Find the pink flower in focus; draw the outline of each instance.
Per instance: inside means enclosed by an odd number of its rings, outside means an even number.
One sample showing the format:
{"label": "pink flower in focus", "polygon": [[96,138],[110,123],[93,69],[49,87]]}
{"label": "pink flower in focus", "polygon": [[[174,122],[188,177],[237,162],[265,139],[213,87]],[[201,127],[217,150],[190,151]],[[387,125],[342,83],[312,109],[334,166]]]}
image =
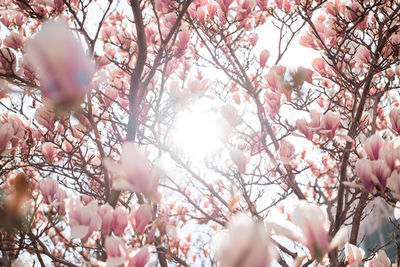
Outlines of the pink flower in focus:
{"label": "pink flower in focus", "polygon": [[90,89],[89,85],[95,70],[94,64],[90,60],[85,54],[80,44],[72,33],[63,22],[51,22],[44,25],[42,29],[29,44],[28,50],[32,63],[39,68],[40,80],[40,87],[43,95],[56,102],[61,103],[75,102],[84,96]]}
{"label": "pink flower in focus", "polygon": [[42,145],[42,153],[43,155],[49,163],[52,163],[56,159],[58,151],[54,144],[47,142]]}
{"label": "pink flower in focus", "polygon": [[338,114],[328,111],[325,115],[322,116],[321,120],[319,133],[322,135],[326,135],[327,137],[331,139],[332,138],[335,136],[335,133],[340,123],[340,118]]}
{"label": "pink flower in focus", "polygon": [[152,217],[152,208],[150,204],[142,204],[138,209],[131,218],[131,223],[135,233],[139,234],[143,234],[149,222],[151,221]]}
{"label": "pink flower in focus", "polygon": [[317,72],[322,75],[326,74],[326,65],[325,61],[321,58],[317,58],[312,61],[312,65],[316,72]]}
{"label": "pink flower in focus", "polygon": [[265,107],[268,112],[270,118],[274,118],[277,113],[279,112],[281,105],[281,93],[273,92],[266,92],[264,96],[265,103]]}
{"label": "pink flower in focus", "polygon": [[123,265],[127,251],[125,244],[120,238],[109,236],[107,236],[106,239],[105,244],[105,248],[107,255],[107,267],[118,267],[122,265]]}
{"label": "pink flower in focus", "polygon": [[359,160],[358,160],[355,167],[357,174],[361,181],[364,188],[367,192],[371,192],[373,188],[373,184],[371,178],[371,176],[372,170],[370,161],[366,159],[361,159]]}
{"label": "pink flower in focus", "polygon": [[214,249],[220,267],[230,267],[234,266],[249,267],[264,267],[269,265],[273,258],[273,253],[271,247],[268,233],[263,224],[255,222],[245,214],[236,214],[229,222],[226,230],[218,233],[212,238],[212,246]]}
{"label": "pink flower in focus", "polygon": [[45,178],[40,184],[40,189],[43,196],[44,202],[45,204],[49,204],[52,203],[55,198],[55,194],[57,193],[58,188],[58,184],[56,180],[49,178]]}
{"label": "pink flower in focus", "polygon": [[260,53],[260,65],[263,67],[267,66],[266,65],[266,63],[270,56],[270,52],[266,49],[264,50]]}
{"label": "pink flower in focus", "polygon": [[376,160],[379,159],[379,153],[384,144],[384,140],[380,136],[375,134],[375,135],[370,136],[365,142],[364,147],[365,152],[367,153],[368,159],[372,160]]}
{"label": "pink flower in focus", "polygon": [[54,113],[49,107],[45,105],[46,106],[42,106],[37,109],[36,109],[34,117],[40,125],[44,126],[46,128],[50,131],[53,131],[55,128],[55,120]]}
{"label": "pink flower in focus", "polygon": [[125,229],[128,224],[129,218],[129,213],[127,209],[121,206],[119,206],[114,210],[113,215],[112,228],[115,235],[119,236],[123,234]]}
{"label": "pink flower in focus", "polygon": [[395,172],[394,170],[389,178],[388,177],[387,183],[387,187],[390,188],[391,191],[400,196],[400,175],[396,169]]}
{"label": "pink flower in focus", "polygon": [[82,206],[82,202],[76,199],[71,199],[68,204],[69,226],[70,224],[72,238],[78,238],[82,240],[82,242],[86,242],[87,240],[92,234],[96,230],[100,230],[102,221],[100,217],[97,212],[98,207],[95,201],[90,202],[87,206]]}
{"label": "pink flower in focus", "polygon": [[185,50],[187,48],[190,38],[190,32],[187,28],[183,28],[178,34],[178,45],[181,50]]}
{"label": "pink flower in focus", "polygon": [[135,192],[140,192],[151,195],[156,193],[158,185],[158,178],[152,171],[148,161],[144,154],[138,149],[137,145],[132,142],[127,142],[123,144],[119,164],[109,160],[105,160],[104,163],[106,167],[114,175],[113,184],[113,188],[117,190],[127,190]]}
{"label": "pink flower in focus", "polygon": [[98,208],[97,212],[98,214],[101,218],[102,219],[101,232],[106,235],[110,234],[112,228],[114,216],[114,211],[112,207],[107,203]]}
{"label": "pink flower in focus", "polygon": [[391,126],[394,131],[398,134],[400,134],[400,109],[398,108],[394,108],[390,111],[389,115]]}
{"label": "pink flower in focus", "polygon": [[365,253],[363,249],[357,247],[347,242],[345,245],[345,254],[347,262],[347,267],[359,267],[361,262],[363,258]]}
{"label": "pink flower in focus", "polygon": [[371,61],[371,57],[369,49],[363,46],[359,46],[355,55],[355,59],[358,63],[362,64],[366,64]]}
{"label": "pink flower in focus", "polygon": [[23,44],[23,39],[21,34],[17,32],[11,32],[6,38],[4,41],[4,45],[11,48],[16,49],[22,48]]}

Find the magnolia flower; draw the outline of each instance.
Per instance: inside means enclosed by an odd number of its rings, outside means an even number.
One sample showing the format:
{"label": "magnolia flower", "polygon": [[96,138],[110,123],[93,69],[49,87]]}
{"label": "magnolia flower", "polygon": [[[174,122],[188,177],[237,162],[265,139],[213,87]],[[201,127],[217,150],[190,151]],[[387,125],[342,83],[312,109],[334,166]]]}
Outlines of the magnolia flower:
{"label": "magnolia flower", "polygon": [[6,38],[4,41],[4,45],[11,48],[16,49],[22,48],[23,44],[23,39],[21,34],[17,32],[11,32]]}
{"label": "magnolia flower", "polygon": [[150,204],[142,204],[138,209],[131,218],[131,223],[135,233],[139,234],[143,234],[149,222],[151,221],[152,217],[152,208]]}
{"label": "magnolia flower", "polygon": [[400,175],[396,169],[395,172],[394,170],[389,178],[388,177],[387,183],[387,187],[389,188],[395,193],[400,196]]}
{"label": "magnolia flower", "polygon": [[50,143],[51,142],[47,142],[42,145],[42,153],[43,155],[49,163],[51,163],[56,159],[57,155],[57,149],[54,144]]}
{"label": "magnolia flower", "polygon": [[279,112],[281,105],[281,93],[277,92],[266,92],[264,96],[266,109],[268,111],[270,118],[272,118]]}
{"label": "magnolia flower", "polygon": [[130,251],[127,257],[127,262],[126,266],[139,267],[143,267],[146,265],[150,258],[151,252],[150,246],[149,245],[145,245],[147,246],[144,246],[139,249],[134,250],[130,250]]}
{"label": "magnolia flower", "polygon": [[230,153],[231,158],[233,162],[237,167],[240,173],[245,173],[247,164],[249,162],[249,158],[240,150],[232,150]]}
{"label": "magnolia flower", "polygon": [[235,107],[229,104],[225,105],[221,108],[221,114],[226,121],[232,126],[235,126],[240,123],[241,118],[240,117]]}
{"label": "magnolia flower", "polygon": [[363,64],[365,64],[371,61],[371,57],[370,52],[366,47],[362,46],[359,46],[355,55],[355,59],[358,63]]}
{"label": "magnolia flower", "polygon": [[266,49],[264,50],[260,53],[260,65],[263,67],[267,66],[266,65],[266,63],[270,56],[270,52]]}
{"label": "magnolia flower", "polygon": [[39,68],[40,80],[40,88],[43,95],[58,103],[65,103],[74,102],[84,96],[90,90],[89,85],[95,69],[94,65],[91,61],[85,54],[80,44],[73,34],[63,22],[50,22],[43,26],[42,30],[30,42],[28,46],[28,52],[32,64]]}
{"label": "magnolia flower", "polygon": [[321,117],[320,129],[319,132],[321,135],[325,135],[329,138],[333,138],[337,129],[340,124],[340,118],[338,114],[334,113],[329,111]]}
{"label": "magnolia flower", "polygon": [[117,190],[127,190],[136,192],[140,192],[151,195],[156,193],[158,185],[158,177],[151,169],[148,161],[144,154],[138,149],[137,145],[132,142],[127,142],[123,144],[119,164],[109,160],[105,160],[104,163],[107,169],[114,175],[113,184],[113,188]]}
{"label": "magnolia flower", "polygon": [[387,180],[391,176],[391,171],[387,164],[382,160],[378,160],[372,161],[365,159],[360,159],[356,164],[356,172],[362,183],[363,188],[368,192],[372,192],[376,189],[380,191],[385,189]]}
{"label": "magnolia flower", "polygon": [[5,151],[6,151],[9,146],[10,143],[14,133],[14,131],[13,127],[11,123],[7,123],[1,124],[0,122],[0,154]]}
{"label": "magnolia flower", "polygon": [[127,209],[121,206],[118,206],[114,211],[113,216],[112,227],[114,234],[119,236],[123,234],[125,229],[128,224],[129,218],[129,213]]}
{"label": "magnolia flower", "polygon": [[52,111],[49,107],[45,105],[46,106],[42,106],[36,109],[34,117],[38,123],[46,128],[50,131],[54,131],[55,127],[55,120],[54,111]]}
{"label": "magnolia flower", "polygon": [[288,229],[277,224],[271,223],[271,225],[276,232],[305,245],[308,249],[312,257],[318,261],[322,260],[326,253],[335,248],[342,243],[347,233],[343,228],[338,231],[331,241],[329,241],[329,236],[326,223],[326,218],[321,208],[315,204],[302,200],[300,200],[291,216],[293,223],[301,229],[302,234],[295,233]]}
{"label": "magnolia flower", "polygon": [[87,206],[82,206],[82,204],[79,200],[75,199],[71,199],[68,204],[69,225],[71,226],[71,232],[72,238],[80,238],[84,242],[88,241],[87,240],[95,230],[100,230],[101,226],[101,219],[97,212],[98,207],[95,201],[90,202]]}
{"label": "magnolia flower", "polygon": [[373,259],[367,262],[366,262],[365,266],[372,267],[391,267],[391,263],[384,250],[380,249],[378,252],[374,257]]}
{"label": "magnolia flower", "polygon": [[347,267],[359,267],[361,262],[363,258],[365,253],[363,249],[357,247],[347,242],[345,245],[345,254],[347,262]]}
{"label": "magnolia flower", "polygon": [[125,244],[120,238],[109,236],[107,236],[106,239],[105,244],[105,248],[107,255],[107,267],[117,267],[121,266],[124,262],[127,251]]}
{"label": "magnolia flower", "polygon": [[393,171],[397,169],[399,167],[400,163],[400,152],[398,149],[394,149],[391,148],[387,149],[381,149],[379,152],[379,159],[381,159],[385,161],[389,168]]}
{"label": "magnolia flower", "polygon": [[269,265],[273,257],[273,252],[271,248],[268,233],[262,223],[257,223],[255,222],[245,214],[237,214],[229,222],[226,230],[219,233],[213,237],[212,244],[220,267],[230,267],[234,266],[249,267],[264,267]]}
{"label": "magnolia flower", "polygon": [[43,196],[44,202],[45,204],[49,204],[52,203],[58,190],[58,184],[56,180],[49,178],[45,178],[40,184],[40,189]]}
{"label": "magnolia flower", "polygon": [[107,203],[98,208],[97,212],[98,214],[101,218],[102,219],[101,232],[106,235],[110,234],[112,228],[114,216],[114,212],[112,207]]}
{"label": "magnolia flower", "polygon": [[279,151],[280,160],[285,164],[289,164],[292,156],[293,156],[295,149],[295,147],[289,142],[282,140],[280,144]]}
{"label": "magnolia flower", "polygon": [[384,140],[378,135],[372,135],[365,141],[364,145],[364,149],[367,154],[369,160],[375,160],[379,159],[379,153],[384,144]]}
{"label": "magnolia flower", "polygon": [[400,109],[398,108],[394,108],[390,111],[389,115],[391,126],[394,131],[398,134],[400,134]]}

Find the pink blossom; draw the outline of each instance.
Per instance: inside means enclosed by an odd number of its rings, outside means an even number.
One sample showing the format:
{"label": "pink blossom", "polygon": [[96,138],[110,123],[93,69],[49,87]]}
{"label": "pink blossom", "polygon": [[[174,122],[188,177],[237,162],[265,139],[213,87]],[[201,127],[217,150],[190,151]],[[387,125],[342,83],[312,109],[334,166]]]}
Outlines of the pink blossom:
{"label": "pink blossom", "polygon": [[8,147],[11,143],[11,140],[13,136],[14,132],[14,130],[11,123],[5,123],[1,124],[0,122],[0,153],[2,153],[6,151]]}
{"label": "pink blossom", "polygon": [[345,246],[345,254],[347,262],[347,267],[359,267],[361,262],[363,258],[365,253],[364,250],[353,245],[348,243],[346,243]]}
{"label": "pink blossom", "polygon": [[54,197],[54,200],[53,205],[60,216],[64,216],[66,214],[65,207],[65,200],[67,199],[67,195],[65,191],[61,189],[58,189]]}
{"label": "pink blossom", "polygon": [[39,68],[40,80],[40,88],[44,96],[57,102],[73,102],[83,97],[90,89],[89,85],[94,71],[94,65],[85,54],[81,46],[72,33],[63,22],[50,22],[43,26],[43,28],[28,45],[28,52],[31,58],[32,63]]}
{"label": "pink blossom", "polygon": [[318,205],[301,200],[295,209],[291,216],[293,223],[299,227],[302,231],[301,235],[290,230],[282,226],[272,223],[271,225],[276,232],[284,235],[293,240],[303,243],[308,249],[313,259],[321,261],[325,254],[338,246],[344,239],[347,232],[343,228],[338,231],[331,241],[329,241],[329,236],[326,223],[326,218],[322,210]]}
{"label": "pink blossom", "polygon": [[195,79],[197,80],[193,80],[189,81],[188,86],[189,89],[191,93],[197,96],[202,96],[209,88],[209,84],[207,79],[199,80]]}
{"label": "pink blossom", "polygon": [[239,124],[241,120],[241,118],[238,113],[237,109],[232,105],[230,104],[228,104],[221,107],[221,114],[224,119],[233,127]]}
{"label": "pink blossom", "polygon": [[49,163],[51,163],[56,159],[58,151],[54,144],[47,142],[43,144],[41,150],[42,148],[42,153],[43,155]]}
{"label": "pink blossom", "polygon": [[45,204],[49,204],[52,203],[55,198],[55,195],[58,190],[58,184],[56,180],[49,178],[45,178],[40,184],[40,189],[43,196],[44,202]]}
{"label": "pink blossom", "polygon": [[112,228],[115,235],[119,236],[123,234],[124,234],[125,229],[128,224],[129,218],[129,213],[127,209],[121,206],[118,206],[114,211],[113,215]]}
{"label": "pink blossom", "polygon": [[398,108],[394,108],[390,111],[389,116],[390,120],[392,129],[398,134],[400,134],[400,109]]}
{"label": "pink blossom", "polygon": [[97,212],[98,207],[95,201],[90,202],[87,206],[82,206],[82,204],[79,200],[75,199],[71,199],[68,204],[69,226],[70,224],[72,238],[80,238],[84,242],[86,242],[88,238],[92,235],[93,231],[101,229],[101,219]]}
{"label": "pink blossom", "polygon": [[380,136],[375,134],[375,135],[370,136],[365,142],[364,145],[364,149],[367,154],[369,160],[375,160],[379,159],[379,153],[384,144],[384,140]]}
{"label": "pink blossom", "polygon": [[107,236],[106,239],[105,244],[105,248],[107,255],[107,262],[106,262],[108,267],[118,267],[124,264],[126,253],[127,255],[127,250],[125,244],[121,239],[117,237]]}
{"label": "pink blossom", "polygon": [[269,72],[265,77],[267,81],[268,86],[274,91],[276,91],[280,90],[282,81],[283,81],[284,75],[286,71],[286,69],[284,66],[274,65],[276,66],[272,66]]}
{"label": "pink blossom", "polygon": [[274,118],[275,116],[279,111],[281,107],[281,93],[273,92],[266,92],[264,96],[265,103],[266,109],[268,112],[270,118]]}
{"label": "pink blossom", "polygon": [[215,2],[211,1],[210,0],[207,4],[207,8],[208,16],[209,14],[210,18],[214,18],[214,17],[218,10],[218,6]]}
{"label": "pink blossom", "polygon": [[363,46],[359,46],[355,55],[355,60],[360,63],[362,64],[366,64],[371,61],[371,57],[369,49]]}
{"label": "pink blossom", "polygon": [[282,140],[280,144],[279,151],[280,160],[285,164],[289,164],[292,157],[294,153],[295,149],[295,147],[289,142]]}
{"label": "pink blossom", "polygon": [[387,183],[387,187],[395,193],[395,194],[400,195],[400,175],[396,169],[395,172],[394,170],[389,178],[388,177]]}
{"label": "pink blossom", "polygon": [[142,204],[134,214],[135,215],[131,217],[131,223],[135,233],[139,234],[143,234],[149,222],[151,221],[152,217],[152,208],[150,204]]}
{"label": "pink blossom", "polygon": [[11,32],[6,38],[4,41],[4,45],[11,48],[16,49],[22,48],[23,44],[23,39],[21,34],[17,32]]}
{"label": "pink blossom", "polygon": [[217,0],[217,4],[218,3],[220,7],[223,12],[227,12],[229,8],[229,7],[233,2],[233,0]]}
{"label": "pink blossom", "polygon": [[15,71],[16,63],[16,59],[14,53],[10,50],[4,47],[0,49],[0,51],[2,55],[0,58],[0,73],[3,74],[8,74],[14,71]]}
{"label": "pink blossom", "polygon": [[127,266],[132,267],[143,267],[146,265],[150,258],[151,253],[149,244],[148,246],[147,244],[146,246],[144,246],[139,249],[134,250],[130,250],[130,251],[127,257]]}
{"label": "pink blossom", "polygon": [[232,150],[230,153],[231,158],[233,162],[237,167],[240,173],[245,173],[246,171],[246,167],[249,161],[248,155],[247,157],[244,152],[240,150]]}
{"label": "pink blossom", "polygon": [[326,72],[326,65],[325,61],[321,58],[317,58],[312,61],[312,65],[315,70],[316,71],[322,75],[324,75]]}
{"label": "pink blossom", "polygon": [[105,160],[104,163],[107,168],[114,175],[113,184],[113,188],[117,190],[127,190],[136,192],[140,192],[151,195],[156,193],[158,185],[158,177],[152,172],[147,159],[143,153],[138,149],[137,145],[132,142],[127,142],[123,144],[119,164],[109,160]]}
{"label": "pink blossom", "polygon": [[373,184],[371,178],[372,169],[370,160],[365,159],[362,159],[358,160],[355,167],[357,174],[361,181],[363,186],[366,191],[371,192],[373,188]]}
{"label": "pink blossom", "polygon": [[55,125],[54,127],[54,122],[55,118],[54,117],[54,113],[49,107],[45,106],[42,106],[35,110],[35,118],[39,124],[47,128],[47,130],[52,131],[54,131]]}
{"label": "pink blossom", "polygon": [[114,212],[112,207],[107,203],[98,208],[97,212],[98,214],[101,218],[102,219],[101,232],[106,235],[110,234],[112,228],[114,216]]}
{"label": "pink blossom", "polygon": [[373,259],[367,262],[366,263],[365,265],[369,267],[391,267],[391,263],[390,260],[384,250],[380,249],[378,252],[374,257]]}
{"label": "pink blossom", "polygon": [[186,49],[190,40],[190,32],[187,28],[183,28],[178,34],[178,45],[179,49],[184,50]]}
{"label": "pink blossom", "polygon": [[391,170],[390,169],[385,162],[386,161],[380,160],[370,161],[366,159],[360,159],[356,164],[356,171],[361,181],[364,188],[367,192],[372,192],[375,188],[379,191],[386,189],[386,183],[391,174]]}
{"label": "pink blossom", "polygon": [[255,222],[245,214],[236,214],[229,222],[226,230],[219,233],[213,237],[212,244],[220,267],[242,266],[245,267],[264,267],[269,265],[273,258],[273,253],[271,249],[268,233],[263,224]]}
{"label": "pink blossom", "polygon": [[200,23],[204,24],[206,21],[206,15],[205,11],[203,7],[199,7],[196,12],[197,17]]}
{"label": "pink blossom", "polygon": [[340,119],[339,115],[330,111],[323,115],[321,119],[319,134],[320,133],[321,135],[325,135],[329,138],[333,138],[335,135],[335,133],[340,123]]}
{"label": "pink blossom", "polygon": [[267,66],[266,65],[266,63],[270,56],[270,52],[266,49],[264,50],[260,53],[260,65],[263,67]]}
{"label": "pink blossom", "polygon": [[387,149],[381,149],[379,153],[379,159],[381,159],[385,161],[388,166],[392,171],[397,169],[400,165],[400,150],[396,149],[389,148]]}

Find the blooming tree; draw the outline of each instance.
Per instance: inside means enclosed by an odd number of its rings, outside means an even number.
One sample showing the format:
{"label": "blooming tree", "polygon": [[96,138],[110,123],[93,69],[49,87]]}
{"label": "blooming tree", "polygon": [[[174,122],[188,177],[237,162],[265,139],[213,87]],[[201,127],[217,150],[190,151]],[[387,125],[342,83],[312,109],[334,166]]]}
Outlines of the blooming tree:
{"label": "blooming tree", "polygon": [[[390,260],[383,249],[392,242],[400,250],[400,233],[393,231],[391,242],[361,249],[360,244],[368,233],[368,216],[376,207],[370,204],[378,200],[391,212],[400,198],[400,114],[398,90],[400,86],[400,1],[292,0],[132,0],[128,1],[104,0],[2,0],[0,7],[0,201],[0,238],[1,264],[5,266],[243,266],[360,266],[361,261],[370,266],[391,266],[397,258]],[[399,225],[390,213],[373,218],[389,221],[398,230]],[[302,57],[300,51],[309,51],[310,58]]]}

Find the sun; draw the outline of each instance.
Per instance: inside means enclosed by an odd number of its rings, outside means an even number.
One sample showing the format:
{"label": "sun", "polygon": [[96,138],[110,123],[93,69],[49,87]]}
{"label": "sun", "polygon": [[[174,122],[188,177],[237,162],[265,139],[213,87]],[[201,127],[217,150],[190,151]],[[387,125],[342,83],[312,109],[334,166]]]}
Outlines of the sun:
{"label": "sun", "polygon": [[195,157],[203,158],[214,151],[222,145],[220,141],[221,133],[221,120],[215,112],[200,110],[198,111],[184,111],[179,114],[176,121],[175,126],[176,133],[175,138],[175,143],[185,152]]}

